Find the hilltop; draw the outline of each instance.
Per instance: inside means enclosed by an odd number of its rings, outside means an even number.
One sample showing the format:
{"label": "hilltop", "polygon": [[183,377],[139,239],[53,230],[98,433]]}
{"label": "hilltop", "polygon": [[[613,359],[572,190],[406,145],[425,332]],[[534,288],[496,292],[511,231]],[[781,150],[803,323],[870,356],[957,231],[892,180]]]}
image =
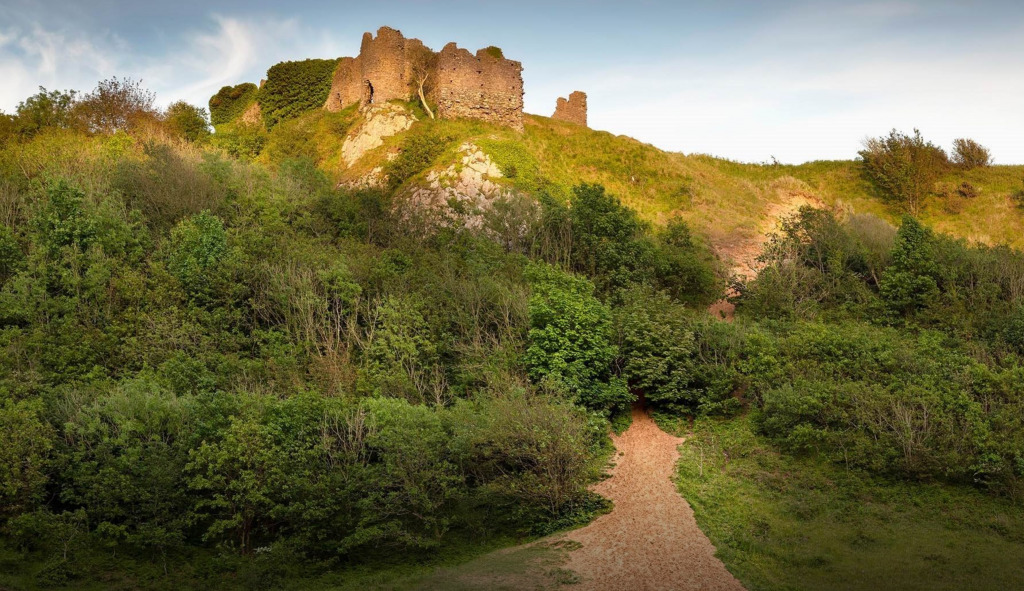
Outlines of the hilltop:
{"label": "hilltop", "polygon": [[[315,108],[265,133],[266,149],[255,158],[272,166],[294,157],[309,157],[337,183],[353,186],[391,186],[398,194],[413,194],[432,183],[443,171],[464,165],[466,145],[492,163],[500,175],[485,175],[497,193],[504,189],[535,197],[543,192],[565,201],[577,182],[600,183],[651,223],[662,224],[675,216],[687,221],[735,269],[747,268],[763,237],[777,218],[803,205],[820,205],[844,212],[871,213],[897,225],[904,211],[890,202],[865,178],[861,161],[821,161],[795,165],[741,163],[706,155],[668,152],[637,140],[538,115],[525,114],[523,132],[477,120],[430,120],[415,103],[397,101],[390,107],[401,114],[396,128],[384,125],[379,144],[347,164],[342,151],[378,119],[383,107],[362,109],[352,106],[337,113]],[[974,170],[949,172],[926,201],[918,217],[938,231],[983,244],[1024,247],[1024,236],[1020,232],[1024,211],[1015,197],[1024,191],[1024,166],[993,166]],[[950,189],[967,182],[977,190],[977,195],[965,198]],[[223,127],[227,141],[233,140],[238,129],[230,125]]]}
{"label": "hilltop", "polygon": [[[523,113],[522,64],[505,57],[500,47],[487,47],[473,54],[451,42],[438,53],[393,28],[381,27],[376,35],[365,33],[357,57],[280,63],[270,68],[264,81],[223,88],[210,101],[210,112],[217,131],[215,141],[236,155],[254,158],[272,166],[293,158],[309,158],[338,184],[356,188],[382,188],[434,209],[453,200],[475,210],[512,195],[538,198],[542,193],[564,202],[578,182],[599,183],[647,220],[659,226],[674,218],[683,219],[708,242],[733,272],[750,276],[765,236],[780,220],[806,205],[829,208],[842,214],[870,213],[897,225],[904,212],[867,179],[860,160],[811,162],[800,165],[746,164],[706,155],[668,152],[633,139],[587,128],[587,94],[576,91],[558,100],[552,117]],[[990,166],[967,171],[951,169],[937,184],[916,216],[938,231],[981,244],[1024,247],[1024,166]],[[860,146],[850,146],[851,157]]]}

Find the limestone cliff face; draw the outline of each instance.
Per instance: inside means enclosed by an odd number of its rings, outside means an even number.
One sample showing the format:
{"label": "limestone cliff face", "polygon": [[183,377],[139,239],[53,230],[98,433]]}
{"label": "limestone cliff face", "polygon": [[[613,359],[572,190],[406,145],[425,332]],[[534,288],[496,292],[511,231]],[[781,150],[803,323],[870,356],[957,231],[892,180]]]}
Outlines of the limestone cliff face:
{"label": "limestone cliff face", "polygon": [[446,168],[430,171],[425,178],[425,184],[415,187],[407,194],[409,206],[418,213],[434,213],[439,219],[462,224],[466,227],[479,229],[483,226],[485,213],[491,209],[495,202],[513,196],[510,188],[495,181],[502,178],[503,174],[486,153],[473,143],[464,143],[459,148],[460,160]]}
{"label": "limestone cliff face", "polygon": [[342,146],[342,159],[346,166],[351,166],[368,152],[382,145],[384,139],[410,128],[417,119],[414,115],[400,105],[384,103],[367,105],[363,108],[364,121],[347,136]]}
{"label": "limestone cliff face", "polygon": [[434,53],[417,39],[406,39],[400,31],[382,26],[375,37],[370,33],[364,34],[359,57],[341,59],[335,71],[331,90],[324,108],[334,112],[357,102],[364,104],[378,104],[397,99],[406,100],[415,99],[418,79],[427,76],[430,96],[437,104],[438,116],[442,118],[466,117],[487,121],[519,130],[523,129],[523,97],[522,64],[506,59],[493,49],[480,50],[474,55],[450,42],[440,53]]}

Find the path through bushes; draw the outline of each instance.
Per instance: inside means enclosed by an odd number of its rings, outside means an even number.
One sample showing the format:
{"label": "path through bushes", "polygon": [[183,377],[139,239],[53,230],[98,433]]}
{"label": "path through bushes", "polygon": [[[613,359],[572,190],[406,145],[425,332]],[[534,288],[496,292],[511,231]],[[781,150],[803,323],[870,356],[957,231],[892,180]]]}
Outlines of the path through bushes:
{"label": "path through bushes", "polygon": [[678,493],[671,479],[679,456],[677,448],[683,440],[661,431],[646,412],[637,407],[633,409],[632,424],[621,436],[613,437],[618,453],[611,477],[597,485],[593,490],[614,501],[614,510],[585,527],[569,533],[566,538],[579,543],[580,547],[570,553],[566,568],[576,572],[582,580],[574,589],[611,591],[620,590],[743,590],[742,586],[714,555],[715,548],[697,525],[691,507]]}

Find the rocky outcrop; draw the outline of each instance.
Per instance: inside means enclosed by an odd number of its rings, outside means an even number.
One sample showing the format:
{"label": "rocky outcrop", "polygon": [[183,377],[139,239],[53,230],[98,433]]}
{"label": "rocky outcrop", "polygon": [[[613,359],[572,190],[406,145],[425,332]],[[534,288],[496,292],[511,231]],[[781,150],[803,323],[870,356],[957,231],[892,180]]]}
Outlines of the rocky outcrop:
{"label": "rocky outcrop", "polygon": [[400,105],[386,103],[375,105],[368,105],[363,108],[364,121],[348,134],[342,147],[342,159],[346,166],[351,166],[361,158],[366,153],[382,145],[385,138],[409,129],[417,119],[410,111]]}
{"label": "rocky outcrop", "polygon": [[494,181],[502,178],[503,174],[486,153],[473,143],[465,143],[458,148],[461,156],[458,162],[446,168],[428,173],[422,186],[414,188],[409,195],[410,204],[418,211],[432,211],[447,217],[457,217],[466,227],[479,228],[483,226],[483,214],[498,200],[512,196],[512,189]]}
{"label": "rocky outcrop", "polygon": [[552,116],[553,119],[565,121],[587,127],[587,97],[586,93],[579,91],[575,91],[569,95],[568,99],[560,97],[557,99],[555,112]]}

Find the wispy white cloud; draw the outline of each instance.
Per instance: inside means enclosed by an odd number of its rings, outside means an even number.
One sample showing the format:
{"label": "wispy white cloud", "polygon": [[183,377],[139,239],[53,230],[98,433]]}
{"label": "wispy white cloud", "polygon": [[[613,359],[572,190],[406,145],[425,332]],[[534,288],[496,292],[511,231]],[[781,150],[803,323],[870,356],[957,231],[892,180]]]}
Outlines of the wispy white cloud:
{"label": "wispy white cloud", "polygon": [[[630,47],[630,39],[619,39],[623,51],[608,51],[609,61],[583,67],[559,56],[559,43],[584,53],[600,49],[600,30],[586,37],[548,39],[514,57],[526,65],[526,107],[529,112],[551,114],[555,97],[577,89],[588,91],[592,126],[636,137],[667,149],[712,153],[741,160],[762,161],[773,155],[783,161],[853,157],[865,135],[918,126],[927,137],[948,146],[953,137],[970,136],[989,146],[1000,162],[1024,162],[1024,110],[1019,107],[1024,91],[1024,58],[1024,11],[981,23],[962,19],[979,15],[954,0],[912,0],[821,3],[795,0],[740,26],[717,23],[712,30],[691,29],[700,39],[683,50],[652,53]],[[223,85],[262,79],[267,67],[282,60],[352,55],[358,51],[358,34],[342,34],[326,19],[281,18],[252,9],[243,16],[222,14],[169,31],[172,37],[134,46],[114,34],[8,18],[0,30],[0,108],[9,110],[40,86],[89,90],[98,80],[112,75],[140,77],[164,105],[179,98],[201,105]],[[364,22],[387,22],[386,16],[375,15]]]}
{"label": "wispy white cloud", "polygon": [[202,106],[221,86],[246,81],[257,81],[269,66],[281,60],[339,56],[341,49],[326,31],[308,29],[294,19],[242,18],[212,15],[206,28],[185,31],[169,50],[159,55],[143,55],[116,36],[48,29],[38,24],[0,30],[0,76],[5,82],[0,88],[0,109],[12,110],[18,102],[36,91],[37,87],[88,90],[99,80],[112,76],[132,77],[143,80],[145,86],[156,92],[161,105],[181,98]]}

